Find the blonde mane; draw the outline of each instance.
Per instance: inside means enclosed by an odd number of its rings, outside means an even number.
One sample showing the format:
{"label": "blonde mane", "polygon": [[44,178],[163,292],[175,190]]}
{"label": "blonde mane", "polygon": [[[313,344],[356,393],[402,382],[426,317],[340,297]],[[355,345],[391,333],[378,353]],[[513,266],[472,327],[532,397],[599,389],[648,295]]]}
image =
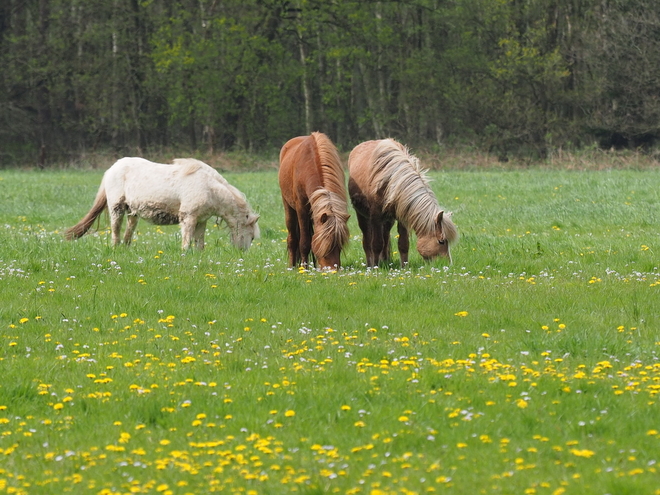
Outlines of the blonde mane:
{"label": "blonde mane", "polygon": [[315,131],[312,135],[315,141],[321,167],[321,171],[324,188],[333,193],[345,198],[346,196],[345,176],[337,150],[330,140],[323,134]]}
{"label": "blonde mane", "polygon": [[313,132],[312,136],[315,142],[320,164],[323,187],[313,192],[308,200],[312,206],[315,234],[312,249],[319,257],[327,256],[335,245],[342,248],[348,243],[349,235],[347,221],[349,217],[344,173],[339,156],[335,147],[329,139],[323,133]]}
{"label": "blonde mane", "polygon": [[[379,142],[373,152],[373,164],[371,179],[374,189],[373,194],[382,194],[383,198],[384,208],[394,208],[394,213],[397,219],[413,230],[419,235],[434,235],[437,227],[436,221],[438,216],[443,210],[438,204],[437,200],[429,184],[430,180],[416,157],[408,152],[407,147],[391,139],[386,139]],[[443,216],[442,225],[444,234],[447,241],[451,242],[457,239],[458,233],[456,226],[450,219],[452,213],[446,212]]]}

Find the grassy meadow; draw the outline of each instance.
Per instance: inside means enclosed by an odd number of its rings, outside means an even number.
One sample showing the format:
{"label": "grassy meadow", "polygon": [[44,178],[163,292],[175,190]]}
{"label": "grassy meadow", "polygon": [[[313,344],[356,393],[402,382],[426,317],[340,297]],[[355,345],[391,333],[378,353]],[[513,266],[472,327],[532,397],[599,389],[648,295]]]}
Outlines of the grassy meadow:
{"label": "grassy meadow", "polygon": [[225,173],[226,178],[244,192],[260,215],[261,237],[246,253],[231,248],[225,229],[209,224],[206,250],[181,253],[178,227],[156,227],[141,221],[132,246],[113,249],[105,222],[97,232],[74,242],[63,241],[62,232],[89,210],[103,172],[0,170],[0,493],[114,493],[373,494],[660,494],[660,170],[531,170],[431,172],[439,202],[452,211],[461,235],[450,266],[443,259],[424,264],[412,245],[409,266],[400,267],[397,256],[390,269],[366,270],[355,214],[350,218],[351,242],[338,272],[324,273],[287,268],[283,215],[275,171]]}

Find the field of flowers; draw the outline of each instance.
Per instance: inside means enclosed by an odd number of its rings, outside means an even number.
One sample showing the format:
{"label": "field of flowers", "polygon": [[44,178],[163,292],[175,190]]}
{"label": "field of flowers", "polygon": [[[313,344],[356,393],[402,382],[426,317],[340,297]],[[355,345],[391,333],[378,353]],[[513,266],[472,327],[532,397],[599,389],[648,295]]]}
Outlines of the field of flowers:
{"label": "field of flowers", "polygon": [[660,494],[660,203],[658,170],[531,171],[435,172],[433,186],[441,203],[451,210],[462,235],[451,266],[440,260],[425,264],[411,247],[410,265],[366,270],[355,215],[350,219],[351,242],[339,272],[327,273],[287,268],[283,217],[275,171],[225,174],[260,212],[262,237],[246,252],[234,251],[223,228],[209,225],[206,251],[181,252],[178,229],[140,223],[132,247],[112,249],[104,223],[97,232],[74,242],[64,241],[61,234],[88,210],[100,181],[101,171],[0,171],[0,494],[97,493],[388,494],[456,493],[585,494]]}

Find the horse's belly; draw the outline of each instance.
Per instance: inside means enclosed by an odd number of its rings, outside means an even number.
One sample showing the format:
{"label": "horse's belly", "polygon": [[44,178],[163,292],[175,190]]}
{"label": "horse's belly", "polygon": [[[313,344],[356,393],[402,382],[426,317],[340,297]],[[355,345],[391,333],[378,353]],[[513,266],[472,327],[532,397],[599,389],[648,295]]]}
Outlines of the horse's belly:
{"label": "horse's belly", "polygon": [[138,205],[129,205],[129,214],[138,216],[156,225],[174,225],[180,223],[179,212],[166,207],[165,205],[157,203],[143,203]]}

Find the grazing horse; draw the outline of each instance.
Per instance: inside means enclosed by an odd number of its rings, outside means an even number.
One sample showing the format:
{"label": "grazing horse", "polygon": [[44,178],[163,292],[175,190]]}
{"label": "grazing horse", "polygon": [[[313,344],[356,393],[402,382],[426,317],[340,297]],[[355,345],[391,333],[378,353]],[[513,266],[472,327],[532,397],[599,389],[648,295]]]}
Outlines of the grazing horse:
{"label": "grazing horse", "polygon": [[295,266],[300,263],[308,267],[310,248],[320,268],[340,268],[340,252],[348,242],[349,233],[347,223],[349,216],[344,172],[335,146],[325,134],[315,132],[308,136],[301,136],[291,139],[282,147],[280,155],[279,182],[284,205],[286,226],[288,231],[287,244],[290,266]]}
{"label": "grazing horse", "polygon": [[123,216],[127,213],[127,225],[123,240],[126,245],[130,244],[138,219],[143,218],[157,225],[181,224],[182,248],[187,250],[194,238],[196,248],[204,249],[204,237],[207,220],[213,216],[221,217],[229,227],[232,245],[241,249],[248,249],[253,239],[259,237],[258,216],[251,210],[243,193],[230,184],[212,167],[196,159],[176,159],[173,164],[157,164],[141,158],[126,157],[119,160],[105,172],[93,206],[80,222],[66,231],[66,239],[77,239],[84,235],[103,211],[107,209],[110,215],[113,246],[120,244],[120,233]]}
{"label": "grazing horse", "polygon": [[406,147],[391,138],[364,142],[356,146],[349,155],[349,194],[357,215],[358,222],[363,234],[363,246],[369,268],[390,261],[390,231],[396,219],[398,234],[398,248],[402,266],[408,262],[409,240],[408,229],[413,229],[417,237],[417,250],[426,261],[439,256],[447,257],[451,263],[450,245],[458,238],[457,228],[451,220],[451,213],[446,213],[438,204],[435,196],[429,185],[429,180],[416,157],[410,154]]}

